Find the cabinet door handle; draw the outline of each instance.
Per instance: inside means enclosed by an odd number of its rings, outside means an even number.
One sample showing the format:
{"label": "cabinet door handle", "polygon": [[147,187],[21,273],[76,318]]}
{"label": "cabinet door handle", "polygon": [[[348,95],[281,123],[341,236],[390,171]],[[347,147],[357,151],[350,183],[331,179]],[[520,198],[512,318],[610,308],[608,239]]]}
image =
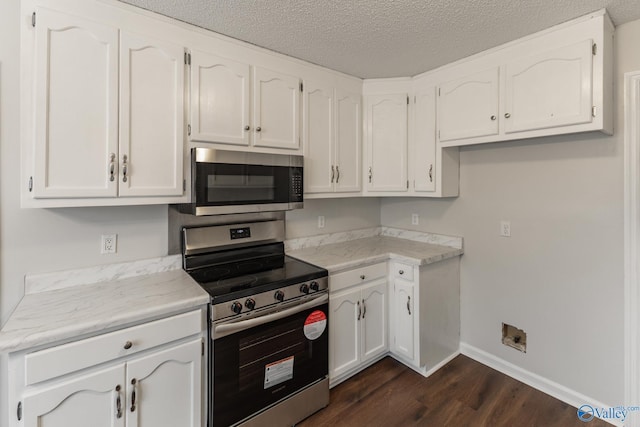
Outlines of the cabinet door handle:
{"label": "cabinet door handle", "polygon": [[357,320],[359,321],[361,318],[361,314],[362,314],[361,310],[360,301],[358,301],[357,304],[358,309],[358,313]]}
{"label": "cabinet door handle", "polygon": [[132,386],[131,403],[130,411],[133,412],[135,411],[136,407],[136,387],[137,381],[134,377],[131,381]]}
{"label": "cabinet door handle", "polygon": [[115,153],[111,153],[110,155],[109,172],[109,181],[113,182],[115,179],[115,169],[116,157]]}
{"label": "cabinet door handle", "polygon": [[510,119],[511,115],[510,113],[506,113],[505,112],[504,117],[508,119],[509,117]]}
{"label": "cabinet door handle", "polygon": [[336,165],[336,183],[339,183],[340,174],[339,167],[340,166]]}
{"label": "cabinet door handle", "polygon": [[407,305],[408,314],[411,315],[410,300],[410,296],[408,296]]}
{"label": "cabinet door handle", "polygon": [[256,128],[256,132],[261,132],[261,127],[259,126],[257,127]]}
{"label": "cabinet door handle", "polygon": [[245,131],[249,131],[250,130],[250,126],[248,125],[247,124],[244,128]]}
{"label": "cabinet door handle", "polygon": [[123,162],[122,169],[123,177],[122,181],[126,183],[128,179],[127,175],[128,171],[128,157],[127,155],[123,155]]}
{"label": "cabinet door handle", "polygon": [[127,341],[124,345],[124,349],[128,350],[129,349],[132,347],[133,343],[131,341]]}
{"label": "cabinet door handle", "polygon": [[367,277],[364,275],[360,275],[360,279],[363,280]]}
{"label": "cabinet door handle", "polygon": [[428,173],[430,183],[431,182],[433,182],[433,164],[430,164],[430,167]]}
{"label": "cabinet door handle", "polygon": [[362,315],[362,319],[365,319],[366,311],[366,306],[364,298],[362,301],[363,312]]}
{"label": "cabinet door handle", "polygon": [[493,121],[494,121],[498,118],[494,115],[493,115],[489,118]]}
{"label": "cabinet door handle", "polygon": [[115,389],[116,393],[116,416],[118,419],[122,417],[122,408],[121,395],[120,390],[121,392],[121,386],[117,385]]}
{"label": "cabinet door handle", "polygon": [[369,167],[368,174],[368,180],[370,184],[372,181],[372,167]]}
{"label": "cabinet door handle", "polygon": [[335,182],[334,181],[335,174],[335,170],[333,165],[331,165],[331,183]]}
{"label": "cabinet door handle", "polygon": [[399,270],[399,274],[402,275],[404,274],[404,270]]}

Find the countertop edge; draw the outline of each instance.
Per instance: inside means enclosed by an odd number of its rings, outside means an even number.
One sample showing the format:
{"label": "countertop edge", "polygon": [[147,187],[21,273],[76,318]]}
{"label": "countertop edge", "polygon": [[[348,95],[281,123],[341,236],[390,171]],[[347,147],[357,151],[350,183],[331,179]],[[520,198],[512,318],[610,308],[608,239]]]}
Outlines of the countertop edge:
{"label": "countertop edge", "polygon": [[[0,353],[10,353],[17,352],[31,348],[46,346],[50,344],[67,341],[87,335],[98,335],[103,332],[149,321],[203,306],[209,303],[208,295],[203,295],[182,300],[174,304],[160,306],[140,310],[133,313],[129,311],[115,316],[107,322],[99,321],[88,322],[52,329],[53,332],[40,332],[30,335],[19,332],[21,331],[3,333],[8,336],[4,339],[0,334]],[[17,335],[12,340],[10,335]]]}

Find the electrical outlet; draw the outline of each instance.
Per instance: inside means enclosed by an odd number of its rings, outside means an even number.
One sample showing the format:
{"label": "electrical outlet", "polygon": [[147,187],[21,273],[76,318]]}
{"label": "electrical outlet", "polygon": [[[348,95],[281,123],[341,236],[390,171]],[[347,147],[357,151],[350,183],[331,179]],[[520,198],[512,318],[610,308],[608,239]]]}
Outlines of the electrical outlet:
{"label": "electrical outlet", "polygon": [[325,216],[321,216],[323,215],[319,216],[318,217],[318,228],[324,228],[325,226]]}
{"label": "electrical outlet", "polygon": [[411,221],[412,225],[418,225],[419,223],[419,215],[417,213],[413,213],[411,216]]}
{"label": "electrical outlet", "polygon": [[500,236],[505,237],[510,237],[511,235],[511,226],[510,221],[508,221],[503,220],[500,224]]}
{"label": "electrical outlet", "polygon": [[115,254],[117,250],[117,234],[111,234],[107,235],[101,235],[101,254]]}

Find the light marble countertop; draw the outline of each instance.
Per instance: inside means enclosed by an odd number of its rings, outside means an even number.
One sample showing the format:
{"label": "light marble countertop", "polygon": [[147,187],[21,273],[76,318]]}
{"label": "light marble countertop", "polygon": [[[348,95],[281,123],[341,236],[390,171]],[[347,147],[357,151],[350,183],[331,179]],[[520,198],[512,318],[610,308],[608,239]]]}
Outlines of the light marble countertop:
{"label": "light marble countertop", "polygon": [[150,319],[204,305],[209,302],[209,295],[185,272],[180,268],[171,270],[85,285],[80,285],[26,294],[0,332],[0,352],[16,351],[69,339],[83,335],[95,333],[137,322],[143,322]]}
{"label": "light marble countertop", "polygon": [[455,247],[422,242],[403,238],[384,236],[363,237],[359,239],[288,251],[288,255],[324,268],[332,273],[378,262],[383,262],[391,259],[413,265],[421,266],[433,263],[463,254],[463,249]]}

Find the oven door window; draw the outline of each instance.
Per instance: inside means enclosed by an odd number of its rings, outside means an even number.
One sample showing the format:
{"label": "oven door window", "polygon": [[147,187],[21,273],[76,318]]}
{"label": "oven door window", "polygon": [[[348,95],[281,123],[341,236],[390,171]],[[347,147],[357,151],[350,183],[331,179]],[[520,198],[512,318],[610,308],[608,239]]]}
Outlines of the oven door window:
{"label": "oven door window", "polygon": [[309,319],[319,315],[316,311],[323,312],[325,320],[328,312],[328,303],[304,311],[295,315],[215,340],[213,344],[213,426],[229,426],[273,404],[308,385],[326,377],[328,373],[328,327],[305,333],[305,322],[309,324]]}
{"label": "oven door window", "polygon": [[216,163],[196,163],[196,180],[198,184],[196,190],[196,198],[199,206],[211,206],[256,204],[289,203],[290,173],[290,167]]}

